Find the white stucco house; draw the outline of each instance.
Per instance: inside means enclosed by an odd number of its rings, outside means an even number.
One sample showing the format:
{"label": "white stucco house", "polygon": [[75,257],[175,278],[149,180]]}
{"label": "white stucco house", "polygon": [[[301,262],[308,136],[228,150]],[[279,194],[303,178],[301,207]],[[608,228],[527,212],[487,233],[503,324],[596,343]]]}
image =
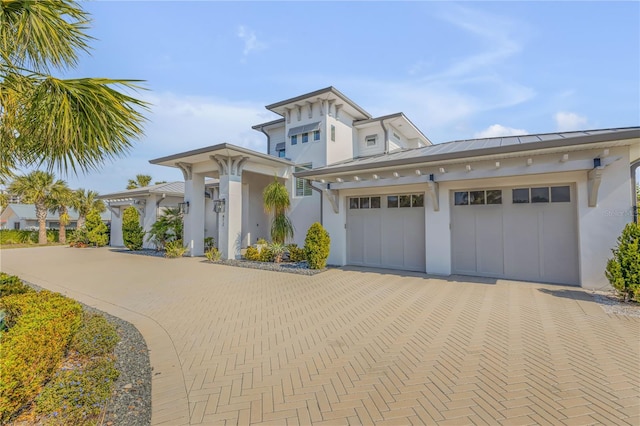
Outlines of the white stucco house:
{"label": "white stucco house", "polygon": [[[38,221],[36,215],[36,209],[34,204],[9,203],[0,215],[0,229],[30,230],[34,230],[38,229]],[[59,219],[59,215],[47,211],[45,225],[47,229],[59,229],[60,225]],[[77,224],[78,214],[74,209],[70,208],[68,211],[70,221],[66,228],[69,229],[75,229]],[[102,220],[108,224],[111,218],[108,212],[103,212],[101,215]]]}
{"label": "white stucco house", "polygon": [[[330,265],[357,265],[415,271],[441,275],[459,274],[547,282],[598,288],[608,285],[603,272],[609,254],[625,224],[635,219],[634,175],[640,161],[640,127],[568,132],[456,141],[434,145],[402,112],[375,118],[335,88],[329,87],[266,106],[281,118],[252,127],[266,136],[266,154],[225,143],[151,160],[152,164],[179,168],[184,175],[185,228],[185,240],[193,257],[203,254],[203,236],[215,236],[224,258],[238,258],[241,249],[261,238],[269,238],[269,219],[262,210],[262,190],[275,177],[286,184],[292,199],[291,218],[297,231],[293,242],[302,244],[309,225],[319,220],[331,235]],[[217,179],[216,186],[206,187],[205,178]]]}

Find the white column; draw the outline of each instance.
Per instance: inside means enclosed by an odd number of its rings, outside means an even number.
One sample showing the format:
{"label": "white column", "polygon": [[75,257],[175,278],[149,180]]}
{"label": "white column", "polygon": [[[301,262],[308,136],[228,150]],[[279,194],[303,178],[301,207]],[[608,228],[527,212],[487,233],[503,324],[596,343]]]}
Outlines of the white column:
{"label": "white column", "polygon": [[191,178],[185,181],[185,192],[184,201],[189,203],[188,213],[184,215],[184,244],[189,250],[189,256],[200,256],[204,254],[205,215],[204,180],[204,174],[192,173]]}
{"label": "white column", "polygon": [[155,248],[155,245],[148,241],[148,236],[152,226],[156,221],[157,217],[156,213],[156,195],[149,195],[149,196],[139,201],[144,204],[140,208],[142,211],[142,225],[145,235],[143,242],[143,248]]}
{"label": "white column", "polygon": [[243,192],[241,176],[236,175],[226,174],[220,176],[219,190],[220,192],[220,199],[225,199],[225,212],[219,214],[219,219],[218,227],[219,231],[218,246],[223,259],[234,259],[239,258],[241,246],[243,213],[242,211],[243,203]]}

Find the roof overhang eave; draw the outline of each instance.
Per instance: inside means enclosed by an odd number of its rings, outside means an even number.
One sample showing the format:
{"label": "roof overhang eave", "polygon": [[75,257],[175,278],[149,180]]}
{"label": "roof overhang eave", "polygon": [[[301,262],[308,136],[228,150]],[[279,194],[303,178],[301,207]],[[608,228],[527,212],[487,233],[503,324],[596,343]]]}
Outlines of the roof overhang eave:
{"label": "roof overhang eave", "polygon": [[148,161],[151,164],[177,168],[179,163],[183,162],[189,164],[194,163],[188,158],[204,155],[217,155],[221,154],[234,156],[241,155],[257,158],[281,166],[294,166],[293,162],[279,158],[231,144],[225,143],[193,150],[151,160]]}
{"label": "roof overhang eave", "polygon": [[599,134],[580,137],[575,140],[562,138],[532,143],[478,149],[456,152],[431,155],[423,155],[414,157],[388,160],[379,162],[348,165],[337,167],[331,167],[294,173],[294,177],[312,179],[318,177],[381,169],[387,168],[408,166],[420,164],[430,164],[453,161],[474,160],[491,156],[541,151],[566,148],[582,148],[589,149],[591,145],[618,142],[628,140],[630,145],[635,140],[640,143],[640,130],[632,129],[614,134],[615,138],[610,134],[605,135]]}

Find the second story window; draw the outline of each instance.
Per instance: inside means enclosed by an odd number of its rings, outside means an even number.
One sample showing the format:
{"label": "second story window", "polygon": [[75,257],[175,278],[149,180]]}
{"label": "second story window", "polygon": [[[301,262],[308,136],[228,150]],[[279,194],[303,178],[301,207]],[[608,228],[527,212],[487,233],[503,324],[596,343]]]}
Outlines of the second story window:
{"label": "second story window", "polygon": [[331,141],[335,141],[335,126],[333,125],[331,125]]}
{"label": "second story window", "polygon": [[313,140],[315,141],[319,141],[320,139],[320,132],[319,130],[315,130],[313,133]]}
{"label": "second story window", "polygon": [[309,134],[307,133],[303,133],[302,136],[302,143],[307,143],[309,139]]}
{"label": "second story window", "polygon": [[372,147],[376,145],[377,137],[376,135],[371,135],[373,136],[367,136],[366,139],[366,146],[368,147]]}
{"label": "second story window", "polygon": [[276,153],[278,153],[278,157],[281,158],[285,158],[286,154],[286,151],[284,150],[280,150]]}
{"label": "second story window", "polygon": [[296,145],[298,140],[298,135],[292,135],[291,138],[291,145]]}

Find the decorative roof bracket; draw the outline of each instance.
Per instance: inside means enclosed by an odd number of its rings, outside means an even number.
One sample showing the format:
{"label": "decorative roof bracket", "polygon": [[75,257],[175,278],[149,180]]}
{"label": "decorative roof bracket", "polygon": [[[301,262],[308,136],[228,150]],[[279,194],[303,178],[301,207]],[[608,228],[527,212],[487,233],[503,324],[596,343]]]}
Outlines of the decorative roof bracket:
{"label": "decorative roof bracket", "polygon": [[339,212],[339,190],[332,190],[327,188],[323,190],[323,191],[327,197],[333,209],[334,213],[338,214]]}
{"label": "decorative roof bracket", "polygon": [[175,164],[182,172],[185,181],[190,180],[192,180],[192,165],[190,164],[185,163],[181,162],[179,162]]}
{"label": "decorative roof bracket", "polygon": [[602,172],[605,167],[596,167],[588,172],[588,207],[596,207],[598,199],[598,192],[601,181],[602,176]]}
{"label": "decorative roof bracket", "polygon": [[433,206],[434,211],[439,211],[439,184],[436,182],[430,181],[428,182],[427,183],[427,194],[431,199]]}

